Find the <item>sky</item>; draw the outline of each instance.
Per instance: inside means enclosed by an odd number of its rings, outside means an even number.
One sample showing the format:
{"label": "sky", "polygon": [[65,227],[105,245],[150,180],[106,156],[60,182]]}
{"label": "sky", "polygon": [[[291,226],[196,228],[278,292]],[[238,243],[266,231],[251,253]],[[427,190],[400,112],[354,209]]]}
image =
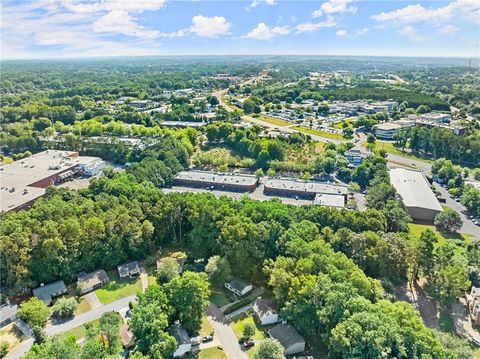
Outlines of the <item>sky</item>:
{"label": "sky", "polygon": [[28,59],[70,57],[180,55],[332,55],[431,57],[480,57],[480,0],[418,1],[298,0],[217,0],[213,1],[191,0],[2,0],[0,7],[1,59]]}

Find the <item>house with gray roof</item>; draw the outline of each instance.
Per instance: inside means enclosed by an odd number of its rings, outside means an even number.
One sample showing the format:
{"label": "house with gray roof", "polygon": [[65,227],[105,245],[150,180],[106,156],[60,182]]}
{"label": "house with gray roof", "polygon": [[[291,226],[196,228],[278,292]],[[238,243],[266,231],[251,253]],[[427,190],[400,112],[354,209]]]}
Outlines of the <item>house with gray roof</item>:
{"label": "house with gray roof", "polygon": [[174,353],[173,357],[180,357],[191,351],[191,340],[187,332],[180,323],[177,322],[168,328],[168,333],[174,337],[177,343],[177,347]]}
{"label": "house with gray roof", "polygon": [[134,262],[125,263],[117,266],[118,273],[120,278],[129,278],[138,277],[140,274],[140,267],[138,262],[136,261],[132,261]]}
{"label": "house with gray roof", "polygon": [[80,294],[85,294],[95,290],[101,287],[109,281],[109,278],[105,270],[98,270],[90,273],[82,272],[77,274],[77,288]]}
{"label": "house with gray roof", "polygon": [[0,327],[2,327],[7,325],[14,321],[17,317],[17,315],[18,305],[14,304],[15,305],[8,303],[1,306],[0,307]]}
{"label": "house with gray roof", "polygon": [[250,292],[253,288],[252,284],[242,280],[238,279],[234,279],[229,282],[225,283],[225,287],[235,294],[239,296],[241,296],[245,295]]}
{"label": "house with gray roof", "polygon": [[253,311],[262,325],[269,325],[277,323],[279,321],[279,317],[276,305],[273,299],[265,299],[258,297],[252,306]]}
{"label": "house with gray roof", "polygon": [[299,353],[305,351],[305,341],[303,338],[292,325],[288,324],[281,323],[272,328],[268,330],[270,337],[274,338],[280,342],[284,348],[285,355],[291,355]]}
{"label": "house with gray roof", "polygon": [[58,280],[60,281],[53,282],[46,285],[42,284],[37,288],[32,291],[34,296],[45,303],[47,305],[51,304],[52,300],[62,295],[67,293],[67,289],[65,284],[63,280]]}

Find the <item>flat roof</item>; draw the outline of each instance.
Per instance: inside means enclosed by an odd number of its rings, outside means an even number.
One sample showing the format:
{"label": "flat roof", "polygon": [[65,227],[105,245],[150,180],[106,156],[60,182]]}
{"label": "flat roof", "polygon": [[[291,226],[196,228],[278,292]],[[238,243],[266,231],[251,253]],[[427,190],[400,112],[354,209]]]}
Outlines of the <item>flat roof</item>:
{"label": "flat roof", "polygon": [[177,174],[176,179],[209,183],[225,184],[236,185],[246,185],[248,186],[255,185],[258,181],[257,177],[255,176],[243,174],[228,174],[218,173],[203,171],[182,171]]}
{"label": "flat roof", "polygon": [[6,165],[0,166],[0,211],[9,211],[21,206],[44,195],[45,188],[30,186],[32,184],[49,177],[66,171],[82,163],[88,163],[100,158],[85,156],[79,156],[78,152],[72,151],[48,150],[33,155]]}
{"label": "flat roof", "polygon": [[421,171],[402,168],[395,168],[389,170],[390,179],[391,183],[402,198],[403,202],[406,207],[413,207],[424,208],[439,211],[444,211],[431,189],[429,183]]}
{"label": "flat roof", "polygon": [[316,194],[314,201],[314,204],[332,207],[343,208],[345,204],[345,197],[342,195],[335,195],[319,193],[320,194]]}
{"label": "flat roof", "polygon": [[373,126],[377,129],[386,131],[393,130],[401,129],[403,126],[400,124],[393,122],[384,122],[386,123],[381,123]]}
{"label": "flat roof", "polygon": [[337,195],[347,195],[348,191],[347,186],[336,185],[328,183],[318,182],[312,182],[299,180],[285,179],[268,179],[265,183],[265,187],[282,190],[297,191],[308,193],[317,193]]}

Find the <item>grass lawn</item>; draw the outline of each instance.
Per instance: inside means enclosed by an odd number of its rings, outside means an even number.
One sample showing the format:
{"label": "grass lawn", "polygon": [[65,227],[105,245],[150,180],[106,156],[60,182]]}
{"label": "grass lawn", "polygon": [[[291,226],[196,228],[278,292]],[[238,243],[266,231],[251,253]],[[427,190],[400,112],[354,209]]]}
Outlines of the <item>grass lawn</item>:
{"label": "grass lawn", "polygon": [[301,126],[296,126],[292,127],[298,131],[309,134],[315,135],[326,138],[338,140],[346,140],[343,136],[342,134],[336,134],[324,131],[316,130],[317,129],[312,129]]}
{"label": "grass lawn", "polygon": [[197,358],[200,359],[227,359],[227,357],[223,350],[219,349],[216,347],[211,347],[213,348],[209,348],[201,350],[198,354]]}
{"label": "grass lawn", "polygon": [[475,359],[480,359],[480,349],[477,349],[475,352]]}
{"label": "grass lawn", "polygon": [[237,338],[240,339],[243,337],[243,330],[246,324],[249,323],[256,325],[256,330],[255,334],[252,339],[257,340],[261,340],[267,337],[264,330],[259,323],[255,320],[253,316],[246,316],[245,313],[233,318],[230,325],[234,332]]}
{"label": "grass lawn", "polygon": [[14,160],[10,157],[3,157],[3,158],[2,162],[6,164],[9,164],[14,162]]}
{"label": "grass lawn", "polygon": [[219,307],[221,307],[230,303],[232,303],[231,302],[223,290],[213,289],[212,289],[210,297],[210,301],[214,304]]}
{"label": "grass lawn", "polygon": [[[415,159],[416,160],[420,160],[428,163],[432,163],[435,162],[427,158],[417,156],[408,152],[402,151],[402,150],[395,147],[393,142],[377,140],[375,145],[376,149],[383,149],[388,153],[407,158]],[[361,146],[366,147],[367,147],[368,142],[366,142]]]}
{"label": "grass lawn", "polygon": [[95,293],[102,304],[107,304],[124,297],[135,294],[142,291],[142,286],[140,278],[128,279],[120,279],[118,275],[117,271],[113,270],[112,271],[108,271],[108,273],[110,280],[105,286],[95,291]]}
{"label": "grass lawn", "polygon": [[326,143],[324,142],[317,141],[316,143],[315,141],[315,151],[316,153],[320,153],[324,152],[324,148]]}
{"label": "grass lawn", "polygon": [[198,335],[201,336],[207,336],[211,335],[212,332],[214,332],[214,330],[213,328],[206,317],[205,316],[202,318],[202,322],[200,330]]}
{"label": "grass lawn", "polygon": [[20,330],[12,323],[9,324],[0,329],[0,343],[7,343],[8,347],[7,351],[11,350],[21,341],[23,336]]}
{"label": "grass lawn", "polygon": [[82,298],[81,296],[80,301],[76,310],[74,313],[75,316],[86,312],[90,310],[90,306],[87,300],[83,297]]}
{"label": "grass lawn", "polygon": [[148,284],[149,286],[157,283],[157,279],[155,275],[148,275],[147,278]]}
{"label": "grass lawn", "polygon": [[86,335],[86,324],[90,324],[94,326],[98,326],[99,324],[99,318],[95,320],[90,322],[72,329],[62,334],[66,337],[74,335],[73,336],[78,340],[84,338]]}
{"label": "grass lawn", "polygon": [[288,126],[292,124],[292,123],[285,120],[280,119],[262,115],[257,118],[257,119],[261,121],[269,123],[274,125],[281,126]]}

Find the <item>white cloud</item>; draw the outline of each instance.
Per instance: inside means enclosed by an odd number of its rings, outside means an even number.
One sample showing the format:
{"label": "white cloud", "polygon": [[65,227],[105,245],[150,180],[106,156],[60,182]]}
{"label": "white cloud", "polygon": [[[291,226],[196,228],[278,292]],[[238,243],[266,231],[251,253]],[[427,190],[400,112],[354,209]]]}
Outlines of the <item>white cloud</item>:
{"label": "white cloud", "polygon": [[425,21],[438,22],[448,20],[458,14],[468,20],[475,22],[480,22],[480,6],[478,0],[455,0],[442,7],[431,9],[419,4],[411,5],[393,11],[380,13],[372,16],[372,19],[382,22],[391,21],[410,23]]}
{"label": "white cloud", "polygon": [[154,38],[158,36],[159,32],[155,30],[149,30],[142,26],[136,23],[134,18],[125,11],[121,10],[113,10],[108,13],[97,20],[93,25],[93,31],[96,33],[118,33],[133,37]]}
{"label": "white cloud", "polygon": [[208,17],[201,15],[197,15],[192,18],[192,25],[188,30],[200,37],[205,37],[214,38],[223,35],[228,34],[231,26],[231,24],[227,22],[225,18],[220,16]]}
{"label": "white cloud", "polygon": [[256,28],[249,32],[245,37],[248,38],[260,40],[265,40],[270,39],[278,35],[284,35],[290,33],[290,29],[286,26],[278,26],[271,28],[264,23],[259,23]]}
{"label": "white cloud", "polygon": [[364,27],[364,28],[357,30],[355,33],[356,36],[361,36],[367,33],[368,32],[368,28]]}
{"label": "white cloud", "polygon": [[336,33],[337,36],[341,36],[342,37],[347,35],[347,31],[345,30],[338,30]]}
{"label": "white cloud", "polygon": [[458,29],[458,28],[450,24],[448,24],[442,27],[437,29],[437,30],[440,34],[449,35],[454,34]]}
{"label": "white cloud", "polygon": [[320,17],[324,13],[328,14],[343,13],[347,12],[356,13],[357,9],[354,5],[348,5],[354,1],[352,0],[328,0],[322,4],[318,10],[316,10],[312,13],[312,17],[315,18]]}
{"label": "white cloud", "polygon": [[73,12],[78,13],[92,13],[102,11],[111,11],[115,10],[140,13],[144,11],[154,11],[158,10],[164,6],[166,2],[166,0],[111,0],[89,1],[82,1],[62,0],[61,3],[64,7]]}
{"label": "white cloud", "polygon": [[271,5],[269,6],[275,5],[277,4],[276,0],[253,0],[251,4],[246,8],[247,11],[251,8],[255,7],[263,3],[264,3],[267,5]]}
{"label": "white cloud", "polygon": [[316,31],[322,28],[334,27],[336,24],[335,19],[331,16],[329,16],[326,21],[314,23],[310,22],[300,24],[296,26],[297,33],[308,32]]}
{"label": "white cloud", "polygon": [[409,39],[414,42],[419,42],[424,40],[424,38],[418,34],[418,30],[415,28],[409,25],[406,26],[398,30],[398,33],[405,36]]}

